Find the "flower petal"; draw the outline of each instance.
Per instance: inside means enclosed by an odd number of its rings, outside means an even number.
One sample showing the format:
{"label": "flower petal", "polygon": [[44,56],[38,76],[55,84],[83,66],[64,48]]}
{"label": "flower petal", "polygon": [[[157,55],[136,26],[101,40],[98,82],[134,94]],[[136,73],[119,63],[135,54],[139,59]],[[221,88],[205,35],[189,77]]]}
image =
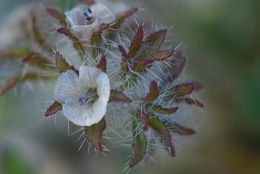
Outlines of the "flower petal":
{"label": "flower petal", "polygon": [[78,97],[80,92],[78,82],[78,76],[74,71],[70,70],[68,70],[60,75],[57,81],[55,89],[55,100],[63,104],[70,104],[70,105],[76,101],[77,101]]}
{"label": "flower petal", "polygon": [[105,23],[110,23],[115,20],[115,17],[111,10],[106,6],[102,4],[98,3],[91,6],[92,13],[93,11],[93,15],[95,19],[95,20],[94,24],[93,24],[96,29],[97,26],[98,28],[100,24]]}
{"label": "flower petal", "polygon": [[96,81],[98,77],[102,71],[99,69],[95,67],[87,66],[81,66],[79,70],[79,79],[80,85],[81,87],[96,88],[97,84],[96,85]]}

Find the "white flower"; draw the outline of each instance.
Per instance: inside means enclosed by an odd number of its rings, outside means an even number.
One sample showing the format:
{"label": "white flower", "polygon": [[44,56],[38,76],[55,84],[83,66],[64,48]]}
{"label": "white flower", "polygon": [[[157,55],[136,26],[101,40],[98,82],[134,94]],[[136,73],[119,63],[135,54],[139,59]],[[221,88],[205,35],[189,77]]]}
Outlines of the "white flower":
{"label": "white flower", "polygon": [[69,70],[61,74],[58,79],[55,90],[55,100],[61,103],[63,107],[62,109],[64,114],[66,118],[75,124],[81,126],[90,126],[98,122],[105,116],[107,104],[110,96],[110,83],[107,74],[103,72],[99,69],[94,67],[86,66],[81,66],[79,72],[79,77],[73,70]]}
{"label": "white flower", "polygon": [[72,10],[65,13],[67,21],[68,22],[73,33],[74,34],[79,38],[83,40],[89,40],[90,37],[93,31],[93,29],[97,30],[99,28],[100,24],[105,23],[107,24],[112,22],[115,18],[114,14],[112,13],[108,7],[102,4],[98,3],[88,7],[89,6],[83,4],[76,7],[72,9]]}

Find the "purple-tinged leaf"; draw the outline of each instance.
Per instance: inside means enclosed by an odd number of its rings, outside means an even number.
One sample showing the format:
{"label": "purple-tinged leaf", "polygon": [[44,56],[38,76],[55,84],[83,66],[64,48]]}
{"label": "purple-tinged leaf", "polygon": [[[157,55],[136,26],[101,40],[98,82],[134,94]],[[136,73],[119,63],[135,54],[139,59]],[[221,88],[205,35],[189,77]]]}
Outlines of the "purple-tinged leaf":
{"label": "purple-tinged leaf", "polygon": [[167,79],[169,80],[167,81],[172,81],[176,79],[180,75],[184,68],[186,63],[186,58],[180,50],[175,50],[173,54],[174,58],[168,61],[168,63],[172,66],[171,69],[169,69],[171,73],[170,74]]}
{"label": "purple-tinged leaf", "polygon": [[56,101],[50,105],[46,111],[44,115],[46,117],[48,117],[55,114],[59,111],[62,110],[62,104],[60,104],[60,103]]}
{"label": "purple-tinged leaf", "polygon": [[155,61],[161,61],[166,59],[172,56],[174,52],[174,50],[170,49],[166,50],[160,51],[153,56],[152,57],[151,59]]}
{"label": "purple-tinged leaf", "polygon": [[160,49],[161,46],[164,41],[167,34],[167,30],[165,29],[161,30],[160,30],[151,34],[147,37],[144,40],[144,46],[146,46],[150,48],[149,51],[150,49],[153,53],[157,53]]}
{"label": "purple-tinged leaf", "polygon": [[130,103],[131,101],[131,99],[121,92],[120,91],[112,90],[111,89],[109,102],[115,102],[126,103]]}
{"label": "purple-tinged leaf", "polygon": [[101,121],[96,124],[93,125],[89,127],[84,127],[85,134],[88,140],[97,150],[102,151],[103,151],[101,139],[102,139],[103,133],[106,127],[106,122],[104,118]]}
{"label": "purple-tinged leaf", "polygon": [[101,69],[103,72],[106,72],[107,64],[106,57],[103,55],[100,60],[99,65],[98,63],[97,68]]}
{"label": "purple-tinged leaf", "polygon": [[170,156],[174,157],[175,155],[175,151],[171,136],[171,135],[168,130],[166,126],[162,123],[161,124],[160,120],[154,117],[151,117],[150,120],[149,125],[150,123],[150,127],[154,129],[160,136],[162,143],[166,146],[168,151],[170,155]]}
{"label": "purple-tinged leaf", "polygon": [[148,94],[145,96],[144,101],[145,103],[150,102],[158,98],[159,94],[160,94],[158,86],[156,81],[152,81],[150,85],[150,88]]}
{"label": "purple-tinged leaf", "polygon": [[47,7],[46,10],[49,14],[51,16],[59,21],[61,25],[62,24],[64,26],[65,26],[67,25],[66,20],[66,16],[62,13],[56,9],[49,7]]}
{"label": "purple-tinged leaf", "polygon": [[127,60],[127,55],[126,51],[122,45],[118,45],[118,48],[122,55],[122,62],[126,62]]}
{"label": "purple-tinged leaf", "polygon": [[137,29],[137,30],[131,42],[131,43],[128,54],[127,55],[128,59],[129,59],[135,56],[136,54],[140,49],[143,41],[144,33],[143,29],[143,25],[140,25]]}
{"label": "purple-tinged leaf", "polygon": [[132,168],[134,167],[142,161],[146,153],[147,147],[147,143],[148,145],[147,139],[143,131],[139,130],[138,125],[140,125],[140,119],[138,118],[134,118],[133,121],[133,135],[132,150],[131,159],[129,163],[129,167]]}

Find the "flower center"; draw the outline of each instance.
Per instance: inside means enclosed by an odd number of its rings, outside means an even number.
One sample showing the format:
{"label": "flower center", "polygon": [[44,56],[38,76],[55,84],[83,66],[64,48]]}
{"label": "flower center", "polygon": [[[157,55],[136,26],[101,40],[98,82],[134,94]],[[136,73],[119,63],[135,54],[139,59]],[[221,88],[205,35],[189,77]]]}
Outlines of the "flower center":
{"label": "flower center", "polygon": [[85,18],[87,21],[91,21],[93,18],[92,10],[89,8],[88,7],[87,11],[83,12],[83,14]]}
{"label": "flower center", "polygon": [[93,88],[89,88],[91,89],[88,89],[88,91],[80,94],[79,99],[79,101],[80,105],[89,104],[93,104],[96,99],[98,98],[97,91],[97,90]]}

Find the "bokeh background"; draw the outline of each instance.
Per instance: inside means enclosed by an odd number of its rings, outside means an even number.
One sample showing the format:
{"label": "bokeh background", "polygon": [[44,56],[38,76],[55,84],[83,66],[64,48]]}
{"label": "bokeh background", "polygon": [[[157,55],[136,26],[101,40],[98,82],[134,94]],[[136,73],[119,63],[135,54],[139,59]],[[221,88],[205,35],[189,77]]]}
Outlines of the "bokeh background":
{"label": "bokeh background", "polygon": [[[188,137],[189,141],[183,145],[182,150],[178,155],[176,159],[160,162],[156,165],[149,165],[136,169],[131,173],[154,174],[164,173],[169,174],[209,174],[260,174],[260,19],[260,0],[143,0],[144,14],[156,23],[171,27],[172,39],[178,42],[182,42],[188,59],[188,65],[185,73],[191,77],[204,83],[205,88],[199,95],[206,107],[201,110],[194,107],[194,112],[199,128],[197,135]],[[94,174],[109,173],[114,174],[121,173],[125,161],[126,151],[120,148],[110,149],[114,151],[106,158],[93,154],[87,154],[87,147],[83,146],[81,151],[77,152],[81,142],[77,140],[78,136],[67,136],[67,122],[61,118],[45,120],[41,114],[45,104],[42,100],[44,95],[51,95],[48,90],[41,89],[41,96],[36,89],[33,93],[28,85],[0,98],[0,174],[78,174],[83,173]],[[30,1],[28,0],[0,0],[0,26],[15,7]],[[79,1],[55,0],[61,9],[67,9],[73,4]]]}

